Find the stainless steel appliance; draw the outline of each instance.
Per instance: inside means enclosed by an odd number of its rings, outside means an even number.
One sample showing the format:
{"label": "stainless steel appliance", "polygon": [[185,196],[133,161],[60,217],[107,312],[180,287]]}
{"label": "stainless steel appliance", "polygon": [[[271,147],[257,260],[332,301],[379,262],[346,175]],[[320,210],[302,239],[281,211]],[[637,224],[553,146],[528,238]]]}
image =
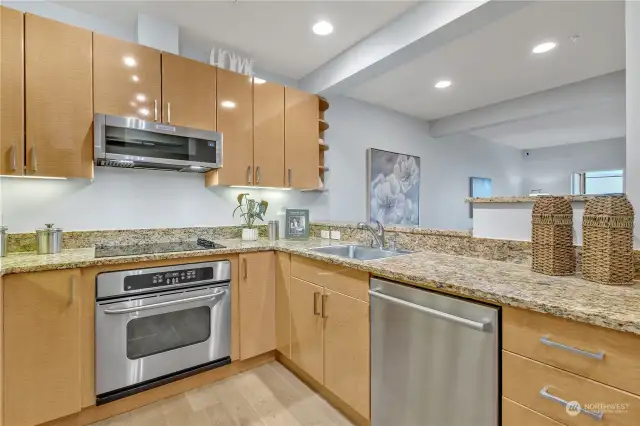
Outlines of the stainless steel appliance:
{"label": "stainless steel appliance", "polygon": [[185,241],[147,244],[119,245],[97,245],[95,248],[95,257],[97,258],[148,254],[178,252],[216,249],[225,248],[223,245],[198,237],[197,241]]}
{"label": "stainless steel appliance", "polygon": [[94,157],[96,165],[126,168],[140,168],[175,171],[203,173],[222,166],[222,133],[176,126],[138,119],[101,114],[96,114],[94,118]]}
{"label": "stainless steel appliance", "polygon": [[52,224],[45,224],[45,228],[36,229],[37,254],[55,254],[60,253],[62,249],[63,231],[61,228],[54,228]]}
{"label": "stainless steel appliance", "polygon": [[231,348],[230,344],[231,324],[230,290],[231,268],[229,261],[210,262],[102,273],[96,277],[95,341],[96,347],[96,386],[97,404],[103,404],[193,374],[230,363]]}
{"label": "stainless steel appliance", "polygon": [[370,283],[371,335],[371,426],[498,426],[500,409],[499,388],[499,357],[500,353],[499,308],[373,278]]}
{"label": "stainless steel appliance", "polygon": [[0,257],[5,257],[7,254],[7,238],[8,236],[7,232],[8,228],[4,226],[0,226]]}

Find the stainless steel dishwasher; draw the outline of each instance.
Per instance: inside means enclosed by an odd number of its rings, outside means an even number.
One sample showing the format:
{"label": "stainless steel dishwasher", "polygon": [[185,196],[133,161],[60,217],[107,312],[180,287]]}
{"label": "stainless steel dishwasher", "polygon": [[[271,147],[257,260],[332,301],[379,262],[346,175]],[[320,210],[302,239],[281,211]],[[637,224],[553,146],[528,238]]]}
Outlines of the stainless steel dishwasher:
{"label": "stainless steel dishwasher", "polygon": [[371,336],[371,426],[499,426],[500,392],[499,358],[500,352],[499,308],[415,288],[380,279],[372,278],[370,282]]}

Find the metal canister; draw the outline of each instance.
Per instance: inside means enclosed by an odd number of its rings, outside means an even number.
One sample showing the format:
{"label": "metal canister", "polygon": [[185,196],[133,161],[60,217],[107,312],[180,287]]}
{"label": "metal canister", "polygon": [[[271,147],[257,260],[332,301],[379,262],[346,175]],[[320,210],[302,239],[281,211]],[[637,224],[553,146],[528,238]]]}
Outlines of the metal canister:
{"label": "metal canister", "polygon": [[63,230],[60,228],[54,228],[52,224],[45,224],[45,228],[36,229],[37,254],[53,254],[60,253],[62,249]]}
{"label": "metal canister", "polygon": [[0,226],[0,257],[5,257],[7,254],[7,236],[8,236],[7,232],[8,228],[4,226]]}
{"label": "metal canister", "polygon": [[272,220],[268,222],[268,239],[271,241],[275,241],[279,239],[279,222],[277,221]]}

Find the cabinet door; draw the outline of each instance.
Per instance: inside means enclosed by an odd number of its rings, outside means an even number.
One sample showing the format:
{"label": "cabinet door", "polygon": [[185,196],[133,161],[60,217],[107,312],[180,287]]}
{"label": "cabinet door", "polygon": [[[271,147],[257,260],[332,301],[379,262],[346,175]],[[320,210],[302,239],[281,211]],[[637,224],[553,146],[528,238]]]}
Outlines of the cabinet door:
{"label": "cabinet door", "polygon": [[25,18],[25,54],[27,175],[56,177],[93,178],[93,142],[92,61],[92,35],[90,31],[33,15],[27,14]]}
{"label": "cabinet door", "polygon": [[239,284],[240,302],[240,358],[244,360],[270,351],[275,350],[275,252],[264,252],[240,255],[240,280]]}
{"label": "cabinet door", "polygon": [[94,106],[95,112],[119,116],[134,117],[150,121],[161,121],[161,53],[155,49],[94,33],[93,37],[94,57],[94,91],[95,101]]}
{"label": "cabinet door", "polygon": [[39,424],[78,412],[81,406],[80,353],[80,303],[77,296],[79,289],[74,287],[79,281],[79,270],[61,271],[9,275],[3,279],[4,317],[4,424],[14,426],[30,426]]}
{"label": "cabinet door", "polygon": [[24,121],[24,19],[23,13],[0,6],[0,142],[0,175],[24,175],[24,141],[23,137]]}
{"label": "cabinet door", "polygon": [[291,316],[290,293],[291,279],[290,272],[291,258],[289,253],[276,252],[276,349],[287,358],[291,358]]}
{"label": "cabinet door", "polygon": [[324,289],[322,312],[325,318],[324,341],[324,385],[365,418],[369,419],[370,393],[370,383],[369,304],[351,297],[326,289]]}
{"label": "cabinet door", "polygon": [[285,176],[287,187],[303,189],[311,189],[318,188],[319,172],[319,129],[318,125],[319,117],[319,105],[318,96],[288,87],[285,90]]}
{"label": "cabinet door", "polygon": [[254,84],[254,154],[255,184],[259,186],[274,187],[284,187],[284,125],[285,121],[284,108],[284,87],[273,83],[265,82],[261,84]]}
{"label": "cabinet door", "polygon": [[225,70],[217,69],[217,131],[223,134],[223,167],[207,173],[206,186],[217,185],[253,185],[253,97],[252,82],[250,77]]}
{"label": "cabinet door", "polygon": [[290,293],[291,313],[291,360],[318,382],[322,385],[324,376],[323,347],[323,321],[321,315],[321,298],[323,289],[317,285],[292,277]]}
{"label": "cabinet door", "polygon": [[167,53],[162,53],[162,115],[164,123],[180,126],[216,131],[216,68],[212,66],[186,58]]}

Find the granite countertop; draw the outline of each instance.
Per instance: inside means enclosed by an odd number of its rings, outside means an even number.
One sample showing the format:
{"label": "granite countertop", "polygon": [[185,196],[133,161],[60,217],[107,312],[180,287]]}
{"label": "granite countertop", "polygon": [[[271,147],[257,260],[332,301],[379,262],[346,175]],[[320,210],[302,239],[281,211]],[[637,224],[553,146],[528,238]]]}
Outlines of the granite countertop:
{"label": "granite countertop", "polygon": [[[465,198],[465,202],[470,203],[532,203],[541,196],[513,196],[511,197],[469,197]],[[583,202],[598,196],[588,195],[558,195],[570,201],[575,202]]]}
{"label": "granite countertop", "polygon": [[94,248],[65,250],[59,255],[38,255],[31,253],[11,254],[0,261],[0,273],[5,274],[106,265],[122,264],[142,261],[185,258],[222,254],[277,250],[303,256],[368,272],[374,275],[429,289],[439,290],[503,305],[518,307],[640,335],[640,284],[629,286],[609,286],[588,282],[576,277],[552,277],[534,273],[527,266],[428,252],[423,252],[372,261],[360,261],[317,253],[308,249],[325,245],[335,245],[347,243],[316,239],[302,242],[281,240],[274,242],[265,241],[247,242],[236,240],[219,240],[227,248],[221,249],[95,259]]}

